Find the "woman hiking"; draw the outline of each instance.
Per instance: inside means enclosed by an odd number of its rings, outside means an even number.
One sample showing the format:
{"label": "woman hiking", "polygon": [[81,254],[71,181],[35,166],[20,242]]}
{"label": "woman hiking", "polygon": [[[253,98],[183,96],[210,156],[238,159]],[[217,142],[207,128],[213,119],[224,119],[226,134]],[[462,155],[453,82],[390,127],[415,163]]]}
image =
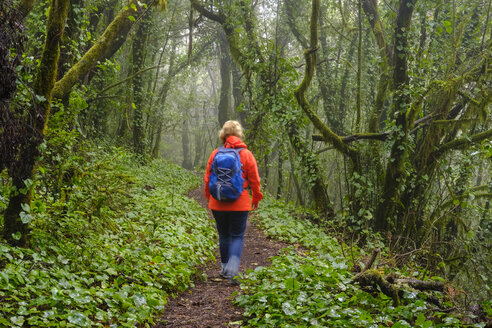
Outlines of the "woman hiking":
{"label": "woman hiking", "polygon": [[[209,200],[209,206],[214,216],[219,237],[219,243],[221,263],[221,275],[234,284],[239,284],[235,278],[238,274],[243,245],[243,240],[249,211],[256,210],[262,197],[260,182],[256,159],[241,139],[243,135],[243,129],[239,122],[231,120],[225,123],[219,133],[220,142],[224,145],[212,152],[208,161],[205,176],[204,196]],[[238,165],[236,170],[223,167],[223,163],[230,163],[234,165]],[[252,196],[251,200],[247,187],[251,188]],[[241,163],[237,163],[237,152]]]}

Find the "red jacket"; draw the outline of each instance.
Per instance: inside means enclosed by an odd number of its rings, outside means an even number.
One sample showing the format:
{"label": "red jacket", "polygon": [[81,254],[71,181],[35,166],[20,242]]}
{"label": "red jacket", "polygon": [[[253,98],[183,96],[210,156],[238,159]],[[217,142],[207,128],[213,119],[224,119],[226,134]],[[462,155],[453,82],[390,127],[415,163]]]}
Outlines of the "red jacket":
{"label": "red jacket", "polygon": [[[209,185],[212,163],[218,149],[216,149],[212,152],[208,161],[204,180],[205,182],[204,195],[209,201],[209,208],[213,210],[224,211],[251,211],[251,203],[258,203],[263,198],[263,194],[261,192],[260,180],[256,160],[252,153],[248,150],[246,144],[236,136],[230,136],[226,139],[225,146],[227,148],[245,148],[239,152],[241,162],[243,166],[243,177],[245,180],[243,187],[243,192],[237,200],[232,202],[225,202],[214,199],[209,192]],[[251,188],[252,192],[252,200],[250,200],[250,196],[247,188],[248,184]]]}

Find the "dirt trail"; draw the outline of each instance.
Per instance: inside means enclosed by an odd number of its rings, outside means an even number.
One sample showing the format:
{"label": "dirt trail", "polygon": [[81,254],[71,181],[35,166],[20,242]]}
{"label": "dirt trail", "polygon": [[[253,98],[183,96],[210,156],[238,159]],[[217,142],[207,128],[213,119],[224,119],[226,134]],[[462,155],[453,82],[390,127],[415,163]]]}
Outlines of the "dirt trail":
{"label": "dirt trail", "polygon": [[[242,320],[242,310],[231,304],[231,294],[240,289],[239,286],[231,286],[227,280],[221,279],[219,275],[220,263],[217,249],[216,263],[212,263],[203,269],[208,278],[204,281],[195,281],[195,287],[179,295],[174,299],[170,299],[165,308],[164,314],[153,328],[174,328],[181,327],[194,328],[239,327],[237,321]],[[264,234],[248,220],[240,268],[240,272],[244,273],[246,269],[270,265],[268,259],[277,254],[286,245],[266,238]],[[207,202],[202,193],[202,188],[198,188],[187,194],[205,208],[207,208]],[[211,221],[213,219],[210,212]]]}

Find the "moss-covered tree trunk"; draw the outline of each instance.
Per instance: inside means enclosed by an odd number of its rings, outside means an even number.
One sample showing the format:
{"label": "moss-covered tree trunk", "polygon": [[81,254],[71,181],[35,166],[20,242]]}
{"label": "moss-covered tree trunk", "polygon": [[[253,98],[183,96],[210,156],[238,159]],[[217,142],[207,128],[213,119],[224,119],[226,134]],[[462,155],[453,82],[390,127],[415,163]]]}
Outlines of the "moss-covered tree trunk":
{"label": "moss-covered tree trunk", "polygon": [[[319,38],[321,51],[318,51],[319,63],[315,71],[319,84],[320,91],[323,101],[323,107],[328,125],[336,134],[343,135],[344,131],[345,99],[343,99],[343,94],[345,91],[348,78],[348,67],[344,76],[342,85],[342,100],[339,106],[335,105],[336,101],[334,97],[335,86],[333,76],[336,73],[329,70],[329,45],[326,33],[326,29],[320,29],[319,34]],[[292,0],[285,1],[285,9],[289,28],[294,36],[304,49],[309,48],[309,41],[299,29],[296,18],[298,15],[298,6],[296,2]],[[323,15],[326,11],[322,3],[319,18],[319,25],[324,26],[325,24]],[[345,36],[343,28],[339,37],[339,45]],[[354,47],[352,45],[349,51],[349,58],[352,57]]]}
{"label": "moss-covered tree trunk", "polygon": [[[343,142],[342,138],[335,133],[325,125],[314,111],[306,98],[305,93],[310,84],[314,74],[316,65],[316,55],[315,53],[318,49],[318,24],[320,3],[319,0],[313,0],[312,5],[312,11],[310,25],[310,48],[305,51],[304,55],[306,62],[306,66],[304,78],[300,85],[294,92],[297,102],[311,121],[316,129],[320,131],[322,136],[322,140],[327,143],[332,144],[334,148],[346,156],[351,160],[352,170],[355,172],[361,172],[358,150],[348,146]],[[363,204],[358,204],[357,199],[354,198],[353,201],[355,208],[359,208]]]}
{"label": "moss-covered tree trunk", "polygon": [[[326,69],[326,61],[316,65],[316,60],[318,33],[317,22],[312,21],[318,15],[319,24],[324,25],[321,13],[317,14],[312,12],[310,30],[312,34],[309,41],[297,30],[295,21],[293,4],[290,0],[286,2],[287,16],[290,21],[290,28],[293,33],[301,44],[308,48],[305,53],[306,63],[306,71],[303,82],[295,92],[295,95],[299,104],[314,125],[322,134],[321,140],[327,143],[334,145],[336,149],[342,153],[350,159],[351,163],[350,167],[351,173],[356,172],[361,175],[361,166],[358,151],[344,144],[344,143],[336,131],[341,133],[345,130],[343,124],[346,108],[346,101],[345,97],[349,76],[349,69],[348,64],[342,76],[341,90],[341,98],[338,106],[334,106],[334,102],[331,98],[332,91],[329,87],[330,82],[333,78]],[[328,123],[332,128],[326,126],[316,114],[304,95],[308,85],[313,77],[311,71],[316,72],[319,82],[320,92],[323,98],[323,104]],[[355,189],[349,188],[349,200],[351,211],[356,214],[365,206],[359,197],[355,196]],[[319,57],[326,60],[328,57],[328,44],[322,30],[319,39],[322,52]],[[348,55],[350,59],[353,56],[356,46],[355,42],[358,35],[354,35],[349,47]],[[312,10],[319,10],[319,7],[313,4]]]}
{"label": "moss-covered tree trunk", "polygon": [[[427,128],[420,133],[411,161],[416,173],[410,186],[406,188],[401,200],[404,207],[413,210],[404,212],[403,219],[405,229],[398,232],[408,235],[417,236],[427,235],[432,226],[426,225],[423,219],[424,213],[423,203],[430,189],[435,182],[436,170],[442,157],[449,151],[467,147],[474,143],[490,138],[492,131],[486,131],[462,138],[456,139],[459,130],[464,127],[464,123],[471,117],[475,117],[479,113],[486,112],[491,100],[492,96],[483,86],[490,80],[490,73],[487,67],[488,59],[484,58],[472,70],[465,73],[462,77],[440,82],[431,87],[427,97],[432,117],[441,118],[447,118],[447,120],[433,120]],[[457,101],[458,91],[469,82],[465,77],[475,80],[476,98],[481,102],[474,102],[468,98]],[[461,173],[459,178],[463,183],[456,182],[459,189],[451,193],[454,199],[459,199],[465,184],[467,174]]]}
{"label": "moss-covered tree trunk", "polygon": [[[348,86],[350,77],[351,67],[350,65],[346,65],[342,75],[340,87],[340,96],[337,108],[338,113],[340,120],[343,125],[343,118],[346,114],[347,108],[347,103],[350,103],[349,98],[350,98],[348,92],[350,88]],[[356,47],[357,34],[354,34],[352,37],[350,42],[347,56],[349,61],[352,61]],[[341,130],[343,133],[344,129]]]}
{"label": "moss-covered tree trunk", "polygon": [[361,87],[362,79],[362,61],[363,57],[362,50],[362,37],[363,33],[362,24],[362,9],[361,0],[359,0],[358,7],[358,38],[357,61],[357,81],[356,104],[356,116],[355,131],[360,131],[361,127],[361,111],[362,91]]}
{"label": "moss-covered tree trunk", "polygon": [[[311,29],[310,48],[305,51],[306,66],[304,78],[300,85],[294,92],[298,103],[310,119],[315,117],[321,122],[312,109],[309,103],[305,97],[305,93],[310,84],[315,72],[316,60],[316,54],[315,52],[318,48],[317,26],[319,18],[320,2],[319,0],[313,0],[312,4]],[[322,204],[322,202],[329,202],[325,184],[322,180],[322,175],[320,171],[312,171],[314,182],[313,187],[313,192],[315,203],[318,209],[323,209],[328,215],[333,216],[333,209],[331,203],[326,204]],[[317,160],[313,155],[312,158],[306,158],[301,162],[308,163]],[[301,144],[301,140],[294,140],[290,144],[297,145]],[[302,156],[301,157],[306,155],[297,153]],[[291,138],[296,137],[294,134]],[[315,168],[319,168],[317,164]]]}
{"label": "moss-covered tree trunk", "polygon": [[314,202],[314,207],[319,211],[330,217],[334,216],[333,204],[331,202],[327,190],[327,185],[323,178],[323,174],[317,156],[309,149],[309,145],[305,139],[301,135],[295,122],[291,122],[288,127],[288,134],[291,147],[293,148],[296,154],[300,159],[300,163],[308,176],[305,176],[306,184],[309,189],[309,192]]}
{"label": "moss-covered tree trunk", "polygon": [[[368,122],[368,133],[375,133],[379,132],[379,126],[388,88],[391,81],[390,72],[390,68],[392,57],[392,52],[390,48],[387,44],[383,26],[379,16],[377,5],[377,1],[369,0],[361,0],[363,9],[368,19],[380,53],[380,76],[378,82],[376,98]],[[376,147],[372,150],[378,150],[377,155],[381,154]],[[378,158],[379,156],[374,156]]]}
{"label": "moss-covered tree trunk", "polygon": [[32,192],[32,182],[39,145],[43,142],[51,107],[52,93],[57,73],[57,65],[60,53],[60,41],[62,37],[70,0],[52,0],[49,12],[45,45],[33,88],[36,98],[34,105],[30,108],[31,129],[25,137],[25,142],[21,147],[18,163],[8,171],[12,179],[12,187],[7,208],[4,214],[4,237],[11,245],[26,245],[28,238],[28,221],[25,216],[21,217],[23,206],[30,204]]}
{"label": "moss-covered tree trunk", "polygon": [[204,129],[194,127],[193,131],[195,150],[193,163],[193,167],[196,168],[201,167],[201,164],[203,164],[205,160],[205,151],[207,151],[207,142],[206,133]]}
{"label": "moss-covered tree trunk", "polygon": [[[382,115],[384,108],[384,104],[387,99],[388,90],[391,84],[391,64],[392,52],[386,41],[386,37],[384,33],[384,28],[381,20],[379,14],[377,1],[369,0],[361,0],[362,8],[370,24],[372,33],[376,42],[379,52],[380,57],[379,64],[379,74],[376,91],[376,97],[369,115],[367,123],[367,131],[370,133],[379,133]],[[380,141],[368,141],[369,145],[368,149],[362,156],[368,164],[368,174],[374,175],[374,193],[377,195],[380,191],[381,187],[384,183],[384,170],[382,162],[382,146]]]}
{"label": "moss-covered tree trunk", "polygon": [[66,25],[63,36],[61,40],[60,49],[60,56],[58,64],[57,80],[61,78],[66,72],[74,63],[74,58],[75,54],[71,48],[73,46],[72,41],[74,40],[78,40],[80,36],[82,20],[80,18],[81,7],[83,6],[82,0],[71,0],[71,1],[67,15]]}
{"label": "moss-covered tree trunk", "polygon": [[16,8],[19,12],[21,14],[22,18],[25,18],[30,12],[34,6],[35,2],[35,0],[23,0],[19,1],[17,6]]}
{"label": "moss-covered tree trunk", "polygon": [[376,209],[375,222],[376,229],[380,231],[385,231],[388,227],[389,222],[396,223],[394,215],[400,203],[400,192],[405,183],[406,178],[404,168],[404,163],[407,159],[408,137],[409,132],[413,125],[415,118],[415,113],[411,105],[411,101],[408,89],[409,80],[408,73],[408,37],[414,5],[416,0],[401,0],[399,6],[396,22],[395,35],[395,45],[394,49],[395,59],[393,78],[395,87],[394,106],[394,116],[396,124],[391,135],[391,139],[393,143],[389,160],[385,172],[385,179],[382,194],[382,200]]}
{"label": "moss-covered tree trunk", "polygon": [[[100,62],[112,57],[117,50],[121,47],[126,40],[128,34],[133,24],[129,17],[138,14],[142,10],[140,6],[136,7],[137,1],[131,0],[129,5],[122,9],[111,23],[107,27],[104,32],[87,52],[83,56],[80,60],[71,67],[61,79],[56,82],[53,91],[53,97],[63,99],[71,90],[74,85],[81,82],[83,77]],[[137,12],[133,9],[137,7]]]}
{"label": "moss-covered tree trunk", "polygon": [[[139,155],[143,155],[145,151],[144,134],[144,115],[145,99],[146,97],[144,89],[145,81],[141,75],[132,77],[134,110],[133,121],[133,145],[135,153]],[[148,37],[150,32],[151,20],[151,12],[147,10],[142,16],[133,40],[132,49],[132,70],[133,74],[140,71],[144,68],[146,56],[146,47],[148,43]]]}
{"label": "moss-covered tree trunk", "polygon": [[[344,110],[340,110],[340,106],[335,106],[335,100],[334,93],[336,88],[335,85],[336,77],[334,80],[333,76],[336,72],[330,71],[329,58],[330,52],[326,29],[320,29],[319,34],[319,39],[321,50],[318,54],[320,62],[315,72],[319,83],[320,93],[323,100],[323,108],[329,126],[337,135],[344,135],[345,127],[344,129],[345,114]],[[321,3],[321,11],[319,17],[319,25],[323,26],[325,25],[323,13],[326,13],[326,4]],[[343,29],[339,37],[340,42],[343,38]]]}

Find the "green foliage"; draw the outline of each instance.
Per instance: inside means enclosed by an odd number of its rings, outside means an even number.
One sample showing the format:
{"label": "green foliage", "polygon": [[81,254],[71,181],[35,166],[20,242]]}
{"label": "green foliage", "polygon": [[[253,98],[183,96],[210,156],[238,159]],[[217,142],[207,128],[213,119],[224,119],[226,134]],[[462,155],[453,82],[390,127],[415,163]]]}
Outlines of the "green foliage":
{"label": "green foliage", "polygon": [[[27,214],[32,215],[32,249],[15,248],[0,242],[0,326],[20,327],[24,325],[43,327],[57,326],[74,327],[112,326],[119,327],[148,326],[155,315],[163,310],[168,296],[190,286],[197,266],[213,258],[215,243],[215,233],[205,210],[182,194],[199,184],[199,178],[163,161],[156,161],[139,168],[134,158],[122,150],[116,149],[109,151],[89,146],[83,153],[85,160],[71,159],[66,161],[80,164],[76,171],[72,169],[70,190],[65,188],[65,200],[50,193],[44,198],[48,185],[39,185],[35,198]],[[65,166],[56,161],[56,165],[62,173]]]}
{"label": "green foliage", "polygon": [[[363,290],[356,284],[351,282],[353,275],[336,240],[322,232],[319,228],[305,220],[296,219],[292,214],[294,209],[266,197],[255,218],[269,236],[286,241],[300,244],[301,248],[288,247],[282,254],[273,258],[271,267],[259,267],[246,273],[241,286],[242,291],[236,296],[235,303],[244,308],[248,327],[310,327],[314,326],[331,327],[462,327],[464,323],[457,318],[442,312],[429,302],[427,294],[415,291],[405,292],[402,298],[402,306],[392,307],[392,300],[377,289]],[[477,324],[473,327],[483,327],[483,324]]]}
{"label": "green foliage", "polygon": [[320,229],[316,225],[305,219],[297,219],[296,216],[309,215],[314,215],[303,208],[303,212],[290,205],[281,203],[267,196],[262,201],[260,209],[252,219],[260,226],[267,236],[290,243],[296,243],[311,249],[338,254],[336,250],[338,244],[335,238],[329,236]]}

